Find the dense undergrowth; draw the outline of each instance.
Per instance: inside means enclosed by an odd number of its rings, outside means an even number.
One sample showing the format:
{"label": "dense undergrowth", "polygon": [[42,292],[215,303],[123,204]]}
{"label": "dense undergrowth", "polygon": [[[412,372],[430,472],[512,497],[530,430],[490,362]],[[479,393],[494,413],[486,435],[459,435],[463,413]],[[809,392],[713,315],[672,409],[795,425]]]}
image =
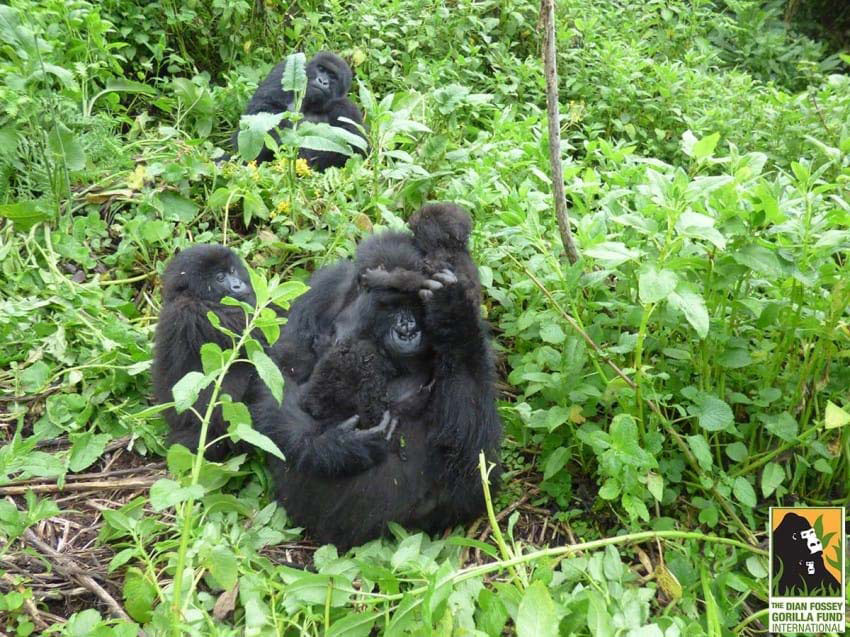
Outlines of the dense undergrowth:
{"label": "dense undergrowth", "polygon": [[[343,557],[327,546],[314,553],[315,574],[284,566],[267,551],[299,536],[272,501],[260,456],[203,467],[184,499],[195,500],[192,519],[161,482],[121,506],[89,511],[109,554],[102,576],[123,586],[113,593],[146,634],[186,634],[469,635],[728,635],[763,628],[768,562],[759,549],[770,504],[847,504],[850,475],[850,314],[850,82],[849,61],[787,28],[782,3],[735,0],[561,2],[557,13],[565,180],[582,261],[566,266],[556,228],[548,180],[545,104],[536,3],[524,0],[445,3],[421,0],[363,3],[328,3],[14,0],[0,8],[0,391],[0,484],[63,483],[76,473],[99,471],[115,445],[151,459],[163,455],[163,422],[149,408],[151,340],[159,303],[158,277],[172,251],[197,241],[226,242],[263,275],[302,281],[315,267],[351,254],[356,241],[377,228],[396,227],[425,200],[459,201],[475,216],[474,248],[502,363],[505,485],[494,504],[503,511],[504,544],[464,529],[440,540],[397,529],[398,539],[368,544]],[[372,153],[320,176],[279,162],[262,165],[213,164],[257,82],[286,52],[336,49],[354,63],[355,97],[366,113]],[[67,635],[136,634],[133,623],[110,618],[92,595],[63,612],[15,567],[26,529],[79,512],[54,492],[31,494],[0,499],[0,627],[21,636],[35,629],[33,606],[71,619],[48,630]],[[192,483],[191,459],[175,451],[168,458],[173,480]],[[173,583],[177,564],[184,563],[182,625],[175,624]],[[580,555],[533,550],[578,541],[592,542]],[[639,545],[616,536],[655,530]]]}

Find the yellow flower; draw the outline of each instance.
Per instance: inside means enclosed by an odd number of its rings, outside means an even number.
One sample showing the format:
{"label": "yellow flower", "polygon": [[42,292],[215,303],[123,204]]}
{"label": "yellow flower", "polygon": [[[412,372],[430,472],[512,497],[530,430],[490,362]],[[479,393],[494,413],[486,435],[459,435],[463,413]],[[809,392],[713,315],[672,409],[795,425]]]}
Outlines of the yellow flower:
{"label": "yellow flower", "polygon": [[309,176],[311,174],[311,170],[306,160],[302,158],[296,159],[296,167],[295,165],[296,174],[301,177]]}
{"label": "yellow flower", "polygon": [[274,171],[281,173],[285,173],[288,169],[289,162],[287,158],[281,158],[274,161],[272,166]]}
{"label": "yellow flower", "polygon": [[289,212],[291,208],[291,203],[286,200],[281,200],[276,206],[273,212],[275,216],[278,214],[284,214]]}

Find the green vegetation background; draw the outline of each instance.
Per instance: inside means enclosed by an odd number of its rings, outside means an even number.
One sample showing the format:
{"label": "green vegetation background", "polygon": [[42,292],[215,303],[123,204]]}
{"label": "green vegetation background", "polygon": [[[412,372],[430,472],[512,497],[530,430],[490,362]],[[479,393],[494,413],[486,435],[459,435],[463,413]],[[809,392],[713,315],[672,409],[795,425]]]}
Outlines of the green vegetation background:
{"label": "green vegetation background", "polygon": [[[112,619],[92,595],[63,602],[44,597],[21,566],[24,531],[44,520],[81,519],[108,551],[96,574],[146,634],[521,635],[661,636],[746,634],[766,622],[767,559],[745,546],[762,541],[769,504],[847,504],[850,475],[850,315],[850,95],[849,58],[810,38],[785,17],[815,17],[822,3],[739,0],[559,1],[557,32],[565,181],[582,261],[570,268],[562,257],[550,196],[538,4],[529,0],[320,2],[184,0],[12,0],[0,10],[0,484],[65,484],[76,473],[97,473],[117,447],[151,460],[163,455],[163,422],[147,410],[152,333],[159,304],[158,276],[172,251],[197,241],[227,242],[260,272],[302,281],[315,267],[351,254],[356,241],[376,228],[396,227],[425,200],[457,200],[475,214],[474,246],[501,358],[506,485],[494,503],[506,537],[495,544],[484,523],[437,540],[406,532],[340,556],[329,546],[312,555],[318,574],[283,566],[274,546],[301,546],[283,511],[270,502],[267,473],[258,457],[203,468],[189,525],[161,488],[141,489],[107,510],[49,491],[0,498],[0,630],[24,636],[36,630],[34,608],[41,609],[58,635],[135,635],[136,624]],[[366,111],[372,154],[322,176],[286,164],[214,166],[210,158],[225,145],[245,102],[272,64],[293,51],[337,50],[354,63],[354,97]],[[564,550],[516,557],[547,545],[599,540],[590,550],[564,559]],[[171,585],[179,551],[186,557],[181,625]],[[190,458],[169,455],[172,478],[187,483]],[[564,317],[572,316],[600,349],[595,351]],[[616,376],[607,358],[633,379],[634,388]],[[646,530],[642,545],[616,537]]]}

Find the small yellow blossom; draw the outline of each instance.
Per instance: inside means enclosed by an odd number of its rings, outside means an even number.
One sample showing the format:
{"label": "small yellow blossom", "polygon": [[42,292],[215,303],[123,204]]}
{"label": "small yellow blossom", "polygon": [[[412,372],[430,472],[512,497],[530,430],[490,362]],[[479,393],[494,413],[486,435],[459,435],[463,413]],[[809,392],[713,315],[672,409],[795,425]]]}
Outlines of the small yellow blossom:
{"label": "small yellow blossom", "polygon": [[297,176],[304,177],[311,175],[311,170],[306,160],[302,158],[296,160],[295,168]]}
{"label": "small yellow blossom", "polygon": [[284,214],[288,213],[291,209],[291,205],[290,201],[282,200],[276,206],[273,212],[273,216],[277,216],[279,214]]}
{"label": "small yellow blossom", "polygon": [[281,173],[285,173],[288,169],[289,162],[287,158],[280,158],[275,160],[272,165],[272,169],[276,172]]}

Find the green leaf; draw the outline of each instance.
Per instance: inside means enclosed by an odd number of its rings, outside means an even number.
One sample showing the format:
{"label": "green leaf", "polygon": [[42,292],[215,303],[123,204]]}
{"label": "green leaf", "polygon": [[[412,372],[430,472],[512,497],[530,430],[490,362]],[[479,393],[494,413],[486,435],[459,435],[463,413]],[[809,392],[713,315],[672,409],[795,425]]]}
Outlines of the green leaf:
{"label": "green leaf", "polygon": [[255,159],[264,147],[266,133],[277,127],[283,118],[283,113],[274,114],[261,112],[253,115],[243,115],[240,120],[240,130],[237,137],[237,143],[240,155],[247,161]]}
{"label": "green leaf", "polygon": [[203,487],[199,484],[185,487],[181,487],[179,483],[166,478],[158,479],[151,487],[150,492],[150,497],[151,507],[158,512],[187,500],[201,498],[204,493]]}
{"label": "green leaf", "polygon": [[606,500],[613,500],[619,496],[621,492],[621,486],[619,481],[616,478],[608,477],[598,492],[599,497]]}
{"label": "green leaf", "polygon": [[231,589],[236,584],[239,570],[237,558],[229,547],[219,545],[213,548],[208,557],[205,563],[211,575],[222,589],[227,590]]}
{"label": "green leaf", "polygon": [[587,626],[590,632],[593,637],[611,637],[615,632],[613,620],[609,612],[605,599],[598,591],[592,589],[588,589],[587,596],[588,601],[587,612]]}
{"label": "green leaf", "polygon": [[720,137],[719,133],[714,133],[697,140],[691,131],[687,130],[683,135],[682,149],[685,154],[699,161],[702,161],[712,156]]}
{"label": "green leaf", "polygon": [[178,221],[184,223],[190,223],[198,213],[199,207],[196,203],[187,198],[173,192],[167,191],[159,194],[158,197],[163,215],[163,218],[170,221]]}
{"label": "green leaf", "polygon": [[373,625],[381,613],[374,611],[367,611],[361,610],[361,611],[347,615],[336,621],[335,620],[326,633],[326,637],[367,637],[371,634]]}
{"label": "green leaf", "polygon": [[272,440],[254,429],[250,426],[244,423],[240,423],[236,427],[229,431],[235,436],[237,440],[243,440],[275,456],[281,460],[285,460],[284,455]]}
{"label": "green leaf", "polygon": [[305,92],[307,85],[306,62],[305,54],[301,52],[296,52],[286,57],[283,71],[281,75],[281,88],[285,91],[290,91],[301,94]]}
{"label": "green leaf", "polygon": [[102,454],[106,445],[113,437],[108,434],[95,434],[91,432],[83,432],[85,433],[73,434],[69,436],[72,442],[72,446],[69,461],[69,469],[73,472],[79,472],[93,464]]}
{"label": "green leaf", "polygon": [[740,264],[745,266],[761,274],[774,278],[779,278],[783,276],[784,272],[778,257],[775,252],[765,247],[758,245],[747,245],[732,254],[733,259]]}
{"label": "green leaf", "polygon": [[702,393],[697,396],[696,401],[696,406],[691,408],[692,413],[697,416],[699,424],[705,429],[712,432],[724,430],[734,423],[734,418],[733,413],[729,405],[724,401],[710,394]]}
{"label": "green leaf", "polygon": [[726,351],[717,358],[717,363],[722,367],[729,369],[737,369],[745,367],[752,363],[752,359],[748,351],[744,349],[731,349]]}
{"label": "green leaf", "polygon": [[127,570],[123,586],[124,606],[131,618],[141,623],[147,623],[151,618],[154,604],[156,600],[156,586],[148,580],[139,568],[130,566]]}
{"label": "green leaf", "polygon": [[250,360],[254,365],[259,375],[271,392],[276,401],[280,404],[283,396],[283,377],[279,368],[265,352],[261,348],[257,348],[250,352]]}
{"label": "green leaf", "polygon": [[627,247],[624,243],[620,242],[605,241],[585,250],[585,255],[602,262],[611,267],[615,267],[627,261],[636,259],[640,257],[642,253],[638,250]]}
{"label": "green leaf", "polygon": [[725,452],[729,458],[736,462],[743,462],[749,455],[749,451],[746,445],[741,442],[735,442],[727,445]]}
{"label": "green leaf", "polygon": [[797,421],[791,414],[786,411],[776,415],[759,414],[758,418],[765,424],[765,428],[774,435],[785,441],[790,442],[795,440],[799,430],[799,426]]}
{"label": "green leaf", "polygon": [[751,508],[756,506],[757,502],[755,491],[749,481],[745,477],[741,476],[736,478],[733,484],[733,492],[737,500],[746,506],[751,507]]}
{"label": "green leaf", "polygon": [[556,323],[546,322],[540,329],[540,338],[545,342],[553,344],[558,344],[563,343],[566,337],[561,327]]}
{"label": "green leaf", "polygon": [[172,389],[175,405],[175,410],[179,413],[184,412],[195,404],[201,391],[209,385],[213,379],[200,372],[194,371],[188,373],[176,383]]}
{"label": "green leaf", "polygon": [[708,312],[703,297],[699,294],[689,290],[680,285],[677,290],[669,294],[668,299],[670,305],[682,312],[687,320],[695,330],[701,339],[705,339],[708,334],[710,325]]}
{"label": "green leaf", "polygon": [[43,361],[37,361],[19,373],[19,381],[22,389],[27,393],[33,394],[38,392],[44,388],[48,380],[50,373],[50,367]]}
{"label": "green leaf", "polygon": [[526,590],[517,612],[516,627],[518,637],[558,637],[558,619],[554,603],[546,586],[541,581],[534,581]]}
{"label": "green leaf", "polygon": [[654,472],[650,472],[647,477],[647,488],[656,500],[660,502],[662,499],[664,482],[662,476]]}
{"label": "green leaf", "polygon": [[700,466],[706,471],[710,470],[713,464],[713,459],[709,445],[703,435],[699,434],[687,436],[687,441],[690,448],[697,460]]}
{"label": "green leaf", "polygon": [[61,161],[69,171],[79,171],[86,167],[86,157],[82,146],[77,138],[70,129],[61,122],[57,122],[56,126],[51,130],[48,136],[48,147],[52,153],[56,161]]}
{"label": "green leaf", "polygon": [[761,487],[765,499],[775,491],[777,487],[781,485],[785,477],[785,472],[777,463],[771,462],[764,467],[762,474]]}
{"label": "green leaf", "polygon": [[570,456],[569,448],[564,447],[558,447],[550,454],[545,463],[544,468],[544,480],[548,480],[557,474],[564,467]]}
{"label": "green leaf", "polygon": [[652,304],[666,299],[670,293],[674,291],[678,283],[678,279],[675,273],[669,270],[658,270],[654,263],[643,269],[639,275],[639,295],[640,299],[643,304]]}
{"label": "green leaf", "polygon": [[15,203],[0,204],[0,217],[6,218],[12,221],[16,230],[26,232],[37,223],[47,219],[52,216],[40,201],[34,200],[28,200]]}
{"label": "green leaf", "polygon": [[618,460],[636,467],[656,467],[655,458],[639,446],[637,427],[634,418],[628,414],[618,414],[613,420],[610,427],[611,447],[611,452]]}
{"label": "green leaf", "polygon": [[825,428],[832,429],[846,426],[850,421],[850,414],[842,408],[837,406],[831,401],[827,401],[824,417]]}

